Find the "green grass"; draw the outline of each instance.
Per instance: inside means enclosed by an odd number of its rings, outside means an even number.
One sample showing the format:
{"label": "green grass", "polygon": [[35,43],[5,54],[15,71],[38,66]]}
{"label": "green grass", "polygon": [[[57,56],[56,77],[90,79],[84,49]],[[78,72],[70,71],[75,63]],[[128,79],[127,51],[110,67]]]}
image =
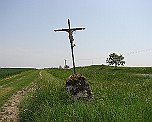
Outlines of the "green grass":
{"label": "green grass", "polygon": [[112,67],[104,66],[92,66],[88,67],[81,67],[76,69],[77,71],[85,76],[90,84],[95,98],[91,101],[83,101],[79,100],[74,102],[66,95],[65,86],[66,81],[68,77],[72,74],[72,69],[67,70],[61,69],[51,69],[43,70],[42,73],[43,78],[38,80],[38,84],[39,88],[35,94],[30,97],[26,98],[22,104],[20,108],[20,121],[23,122],[55,122],[53,121],[60,122],[99,122],[97,121],[106,122],[151,122],[152,118],[152,77],[148,76],[144,76],[136,75],[134,74],[143,74],[152,73],[152,68],[137,68],[121,67],[116,70]]}
{"label": "green grass", "polygon": [[29,71],[25,71],[17,75],[17,76],[6,79],[4,79],[0,80],[0,110],[1,112],[1,108],[4,103],[17,91],[22,89],[23,88],[27,86],[32,82],[36,81],[39,71],[37,70],[31,70]]}
{"label": "green grass", "polygon": [[29,68],[0,68],[0,80],[4,78],[9,77],[13,75],[15,75],[28,70],[33,70]]}

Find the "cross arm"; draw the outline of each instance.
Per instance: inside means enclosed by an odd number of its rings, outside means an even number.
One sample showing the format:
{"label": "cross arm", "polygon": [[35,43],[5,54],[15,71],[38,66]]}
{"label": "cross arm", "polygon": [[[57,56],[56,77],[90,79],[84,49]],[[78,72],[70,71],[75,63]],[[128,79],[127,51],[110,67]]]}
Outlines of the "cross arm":
{"label": "cross arm", "polygon": [[70,29],[58,29],[54,30],[55,32],[60,31],[64,31],[69,32],[69,30],[73,31],[80,30],[84,30],[86,28],[74,28]]}
{"label": "cross arm", "polygon": [[86,28],[72,28],[71,30],[75,31],[78,30],[84,30]]}
{"label": "cross arm", "polygon": [[69,29],[57,29],[53,31],[56,31],[54,32],[60,31],[64,31],[68,32]]}

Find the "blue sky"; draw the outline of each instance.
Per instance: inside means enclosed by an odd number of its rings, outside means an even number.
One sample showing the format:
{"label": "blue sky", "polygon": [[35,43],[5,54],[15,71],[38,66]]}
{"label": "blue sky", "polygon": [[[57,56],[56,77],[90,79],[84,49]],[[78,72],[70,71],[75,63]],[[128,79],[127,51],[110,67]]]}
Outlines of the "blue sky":
{"label": "blue sky", "polygon": [[64,66],[64,59],[68,59],[67,60],[68,65],[72,66],[71,57],[70,44],[68,38],[68,34],[64,32],[54,32],[53,29],[63,28],[67,28],[67,19],[70,18],[72,27],[84,27],[87,29],[84,31],[77,31],[74,35],[75,42],[76,46],[74,50],[75,54],[76,62],[76,66],[80,66],[96,64],[105,64],[106,57],[111,53],[115,52],[115,53],[124,55],[126,63],[126,66],[152,66],[152,6],[152,0],[89,0],[44,0],[0,0],[0,67],[35,67],[39,68],[48,67],[58,67],[59,65]]}

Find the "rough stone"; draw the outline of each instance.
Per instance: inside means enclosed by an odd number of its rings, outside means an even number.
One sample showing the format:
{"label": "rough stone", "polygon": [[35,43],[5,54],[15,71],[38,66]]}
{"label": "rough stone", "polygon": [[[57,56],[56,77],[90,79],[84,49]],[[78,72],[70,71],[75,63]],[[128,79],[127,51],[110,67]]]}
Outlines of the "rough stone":
{"label": "rough stone", "polygon": [[85,77],[80,74],[74,74],[70,76],[69,75],[68,81],[67,79],[66,86],[67,94],[73,98],[73,100],[76,100],[80,98],[81,100],[81,98],[84,99],[89,99],[93,98],[93,95],[90,87],[88,82],[87,82]]}

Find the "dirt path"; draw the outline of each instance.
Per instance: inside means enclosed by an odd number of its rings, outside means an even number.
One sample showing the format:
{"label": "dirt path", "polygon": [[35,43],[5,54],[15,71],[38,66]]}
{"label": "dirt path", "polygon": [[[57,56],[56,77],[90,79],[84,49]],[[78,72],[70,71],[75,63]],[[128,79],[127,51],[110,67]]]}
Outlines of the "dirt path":
{"label": "dirt path", "polygon": [[40,70],[39,75],[41,80],[42,79],[42,75]]}
{"label": "dirt path", "polygon": [[[11,122],[9,121],[13,122],[17,122],[18,120],[19,107],[17,106],[19,106],[22,99],[26,94],[32,92],[36,90],[36,84],[32,82],[30,85],[25,88],[22,89],[22,90],[15,92],[17,93],[13,95],[8,101],[8,102],[3,105],[2,110],[0,114],[0,122],[6,121],[4,122]],[[42,78],[41,72],[39,72],[39,77]]]}
{"label": "dirt path", "polygon": [[141,76],[147,76],[152,77],[152,74],[136,74],[134,75]]}

